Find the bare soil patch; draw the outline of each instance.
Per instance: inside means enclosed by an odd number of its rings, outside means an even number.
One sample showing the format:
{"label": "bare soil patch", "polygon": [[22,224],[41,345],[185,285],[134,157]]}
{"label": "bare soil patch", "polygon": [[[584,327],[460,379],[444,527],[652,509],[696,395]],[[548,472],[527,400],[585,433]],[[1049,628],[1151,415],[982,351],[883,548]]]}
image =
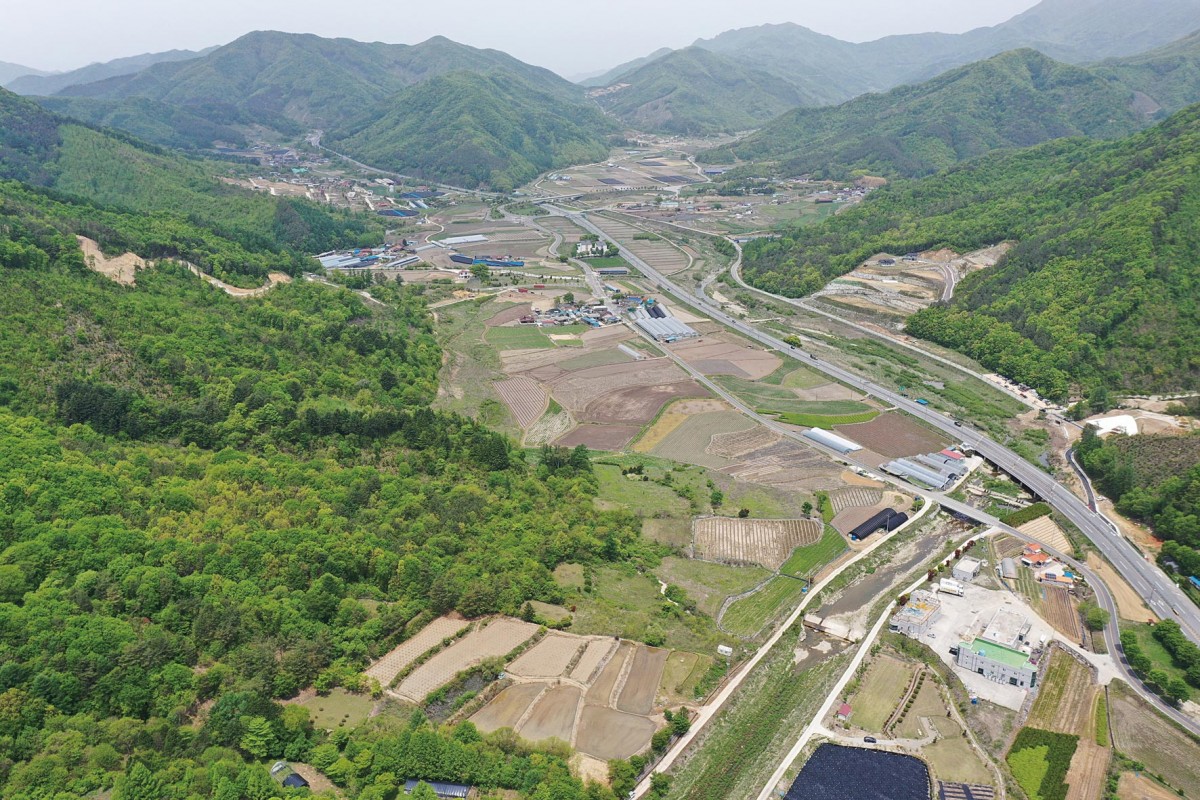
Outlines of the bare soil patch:
{"label": "bare soil patch", "polygon": [[404,668],[445,639],[457,634],[469,625],[468,621],[444,616],[433,620],[414,635],[386,654],[364,671],[364,674],[379,681],[381,686],[387,687]]}
{"label": "bare soil patch", "polygon": [[653,419],[665,404],[679,398],[703,398],[708,396],[708,390],[691,380],[652,386],[634,386],[603,394],[590,402],[579,416],[581,421],[603,423],[646,423]]}
{"label": "bare soil patch", "polygon": [[863,487],[853,487],[830,494],[830,501],[835,512],[840,512],[852,507],[873,507],[879,505],[884,499],[881,490]]}
{"label": "bare soil patch", "polygon": [[522,723],[518,732],[523,738],[532,741],[556,738],[564,742],[570,743],[582,694],[578,687],[562,685],[549,689],[536,702],[529,717]]}
{"label": "bare soil patch", "polygon": [[1068,786],[1066,800],[1100,800],[1111,755],[1110,749],[1097,745],[1093,738],[1081,736],[1065,779]]}
{"label": "bare soil patch", "polygon": [[616,704],[617,709],[624,712],[644,715],[652,712],[657,691],[670,650],[641,646],[636,651],[627,679]]}
{"label": "bare soil patch", "polygon": [[714,435],[707,449],[711,454],[733,459],[739,458],[760,449],[776,443],[781,439],[779,435],[764,426],[756,426],[744,431]]}
{"label": "bare soil patch", "polygon": [[627,445],[640,430],[640,426],[589,424],[580,425],[555,441],[558,446],[574,447],[582,444],[592,450],[609,451],[620,451]]}
{"label": "bare soil patch", "polygon": [[90,269],[122,285],[131,286],[135,285],[137,270],[146,268],[148,264],[145,260],[135,254],[128,252],[114,258],[108,258],[104,254],[96,241],[82,236],[76,236],[83,253],[85,262]]}
{"label": "bare soil patch", "polygon": [[631,364],[619,364],[602,366],[571,372],[554,381],[551,393],[564,407],[573,411],[583,411],[594,399],[626,387],[653,387],[687,380],[687,376],[677,367],[666,359],[651,359]]}
{"label": "bare soil patch", "polygon": [[882,455],[892,458],[907,457],[941,450],[951,444],[949,440],[924,427],[917,422],[899,413],[889,412],[880,415],[870,422],[836,426],[836,430],[858,443]]}
{"label": "bare soil patch", "polygon": [[596,680],[589,689],[586,700],[589,705],[610,706],[612,692],[623,669],[625,661],[632,655],[635,646],[632,642],[622,641],[617,651],[608,662]]}
{"label": "bare soil patch", "polygon": [[531,704],[535,701],[545,688],[543,683],[524,683],[509,686],[503,690],[482,709],[472,716],[471,720],[482,732],[487,733],[506,727],[511,728],[515,727]]}
{"label": "bare soil patch", "polygon": [[586,684],[590,684],[593,675],[601,664],[617,647],[617,642],[612,639],[593,639],[588,642],[586,649],[572,670],[570,676],[573,680],[577,680]]}
{"label": "bare soil patch", "polygon": [[1087,564],[1100,578],[1114,596],[1119,615],[1123,618],[1140,622],[1152,619],[1157,621],[1158,617],[1146,606],[1140,597],[1125,580],[1110,565],[1094,552],[1089,552],[1087,560]]}
{"label": "bare soil patch", "polygon": [[485,321],[486,327],[497,327],[516,322],[523,316],[530,314],[532,307],[530,303],[524,303],[500,311]]}
{"label": "bare soil patch", "polygon": [[755,380],[766,377],[782,365],[781,359],[772,352],[728,341],[718,337],[706,338],[673,345],[670,349],[688,363],[706,374],[723,374]]}
{"label": "bare soil patch", "polygon": [[626,758],[636,754],[645,748],[655,730],[655,723],[646,717],[629,714],[604,707],[588,705],[583,709],[575,746],[581,751],[603,760]]}
{"label": "bare soil patch", "polygon": [[711,399],[683,400],[674,402],[641,437],[634,446],[635,451],[645,453],[650,452],[686,420],[691,416],[704,413],[724,411],[728,411],[729,407],[724,401]]}
{"label": "bare soil patch", "polygon": [[1130,772],[1125,772],[1120,777],[1118,787],[1118,796],[1123,800],[1177,800],[1178,795],[1147,777]]}
{"label": "bare soil patch", "polygon": [[773,520],[760,520],[715,517],[695,520],[694,528],[694,543],[696,558],[732,564],[757,564],[775,571],[792,555],[796,548],[817,543],[823,532],[823,525],[819,520],[807,519]]}
{"label": "bare soil patch", "polygon": [[493,619],[486,627],[474,631],[439,653],[417,668],[402,681],[396,689],[396,694],[419,704],[430,693],[451,680],[456,674],[489,658],[505,655],[530,638],[537,632],[538,626],[507,618]]}
{"label": "bare soil patch", "polygon": [[553,677],[561,675],[578,651],[586,642],[578,637],[550,633],[506,667],[512,674],[530,677]]}

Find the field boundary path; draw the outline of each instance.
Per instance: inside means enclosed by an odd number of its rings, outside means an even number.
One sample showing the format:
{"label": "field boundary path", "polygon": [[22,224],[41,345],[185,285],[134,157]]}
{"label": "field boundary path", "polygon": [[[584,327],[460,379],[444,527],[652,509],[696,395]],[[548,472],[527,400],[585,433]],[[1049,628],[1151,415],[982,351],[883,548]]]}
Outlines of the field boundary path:
{"label": "field boundary path", "polygon": [[[842,572],[867,556],[924,517],[932,505],[928,503],[909,520],[890,534],[881,536],[832,572],[811,588],[798,605],[767,641],[759,649],[724,685],[710,701],[697,709],[696,716],[688,733],[678,739],[658,763],[655,771],[666,771],[695,740],[724,706],[746,678],[792,626],[802,617],[812,599]],[[647,775],[632,792],[633,799],[644,795],[650,790],[650,775]]]}

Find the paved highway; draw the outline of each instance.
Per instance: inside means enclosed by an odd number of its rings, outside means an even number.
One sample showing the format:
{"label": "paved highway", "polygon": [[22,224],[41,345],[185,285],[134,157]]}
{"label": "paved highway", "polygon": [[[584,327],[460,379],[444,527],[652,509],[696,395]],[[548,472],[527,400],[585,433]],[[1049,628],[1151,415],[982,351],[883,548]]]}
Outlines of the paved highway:
{"label": "paved highway", "polygon": [[[1056,509],[1086,536],[1159,616],[1176,619],[1189,639],[1200,643],[1200,611],[1158,567],[1139,553],[1102,514],[1096,513],[1053,477],[1009,449],[970,427],[959,423],[890,389],[878,385],[840,367],[818,359],[815,355],[794,348],[777,337],[754,328],[728,315],[706,296],[688,296],[684,290],[627,249],[621,253],[661,289],[684,299],[724,325],[882,401],[916,417],[954,437],[1006,472]],[[583,215],[547,206],[547,210],[568,217],[603,240],[619,244]]]}

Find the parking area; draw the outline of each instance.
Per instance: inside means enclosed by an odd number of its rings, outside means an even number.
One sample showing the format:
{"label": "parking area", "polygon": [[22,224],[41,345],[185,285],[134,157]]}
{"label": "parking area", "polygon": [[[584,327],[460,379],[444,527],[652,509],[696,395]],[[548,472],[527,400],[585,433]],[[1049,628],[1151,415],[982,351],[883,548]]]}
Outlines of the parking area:
{"label": "parking area", "polygon": [[982,698],[1010,709],[1019,710],[1026,696],[1025,689],[991,681],[983,676],[958,667],[949,649],[970,641],[983,631],[998,610],[1004,609],[1027,618],[1032,625],[1027,638],[1036,647],[1041,642],[1047,642],[1055,635],[1051,626],[1035,614],[1031,608],[1019,598],[1008,592],[991,590],[967,584],[963,598],[940,592],[941,609],[924,640],[946,664],[950,665],[968,689]]}

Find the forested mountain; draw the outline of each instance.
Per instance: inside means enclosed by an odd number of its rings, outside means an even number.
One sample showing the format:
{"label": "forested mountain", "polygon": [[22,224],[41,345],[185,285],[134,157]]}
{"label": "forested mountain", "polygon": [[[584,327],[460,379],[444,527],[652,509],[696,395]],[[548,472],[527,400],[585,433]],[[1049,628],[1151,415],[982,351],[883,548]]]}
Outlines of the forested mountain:
{"label": "forested mountain", "polygon": [[703,49],[693,47],[674,52],[620,77],[618,83],[629,86],[597,97],[600,105],[633,128],[687,135],[706,135],[747,130],[774,118],[804,101],[801,93],[790,83],[768,73],[746,68],[735,62]]}
{"label": "forested mountain", "polygon": [[[342,738],[315,731],[304,708],[277,703],[311,684],[366,688],[360,670],[435,614],[455,608],[469,615],[518,610],[527,599],[563,600],[550,571],[561,561],[656,559],[624,514],[595,511],[588,458],[553,456],[535,471],[506,439],[467,420],[429,410],[441,358],[418,288],[377,288],[389,305],[369,307],[353,293],[299,280],[252,301],[231,298],[167,261],[139,273],[137,287],[123,287],[87,270],[73,234],[95,236],[105,247],[153,256],[174,236],[203,238],[229,260],[245,253],[216,233],[187,223],[100,207],[11,183],[0,183],[0,405],[0,761],[0,795],[13,800],[112,793],[116,800],[173,797],[280,797],[262,765],[279,757],[322,764],[351,797],[384,798],[406,777],[466,779],[482,787],[583,799],[585,790],[559,756],[503,747],[472,729],[439,730],[417,718],[377,723]],[[373,747],[380,755],[346,771],[334,763]],[[586,796],[606,800],[612,794],[599,787]]]}
{"label": "forested mountain", "polygon": [[0,86],[26,75],[39,76],[43,76],[51,74],[46,72],[10,62],[0,61]]}
{"label": "forested mountain", "polygon": [[[6,90],[0,90],[0,178],[25,182],[116,209],[145,213],[148,226],[159,232],[154,255],[176,254],[220,275],[241,274],[260,279],[273,267],[296,273],[307,264],[306,255],[336,246],[348,246],[378,240],[382,233],[375,223],[308,202],[279,199],[230,186],[214,177],[224,166],[178,156],[143,144],[124,135],[97,130],[52,113]],[[201,229],[216,233],[221,242],[210,241]]]}
{"label": "forested mountain", "polygon": [[[379,167],[450,182],[506,188],[545,169],[564,166],[582,152],[584,161],[603,157],[603,136],[614,127],[584,98],[582,89],[543,69],[528,65],[498,51],[474,49],[438,36],[414,47],[272,32],[256,32],[192,61],[155,65],[134,75],[69,88],[60,95],[97,100],[149,99],[223,125],[258,123],[291,134],[318,127],[347,154]],[[153,119],[87,107],[77,109],[89,117],[152,133]],[[203,137],[185,127],[178,136]],[[505,115],[500,101],[510,105]]]}
{"label": "forested mountain", "polygon": [[1118,142],[1061,139],[1026,150],[988,155],[924,180],[894,185],[873,194],[867,201],[818,226],[789,230],[781,239],[752,241],[746,248],[746,276],[758,286],[795,296],[810,293],[878,252],[906,252],[945,247],[963,252],[1010,239],[1018,244],[998,266],[977,272],[960,283],[952,304],[935,306],[909,318],[908,332],[967,353],[988,367],[1054,398],[1066,397],[1074,384],[1152,391],[1195,388],[1200,382],[1200,298],[1195,289],[1200,272],[1200,240],[1195,221],[1200,210],[1200,106],[1193,106],[1155,127]]}
{"label": "forested mountain", "polygon": [[118,76],[134,74],[157,63],[183,61],[202,56],[216,48],[210,48],[202,51],[174,50],[158,53],[145,54],[92,64],[78,69],[52,74],[35,74],[23,73],[21,78],[5,80],[0,73],[0,85],[18,94],[46,96],[54,94],[71,86],[90,83]]}
{"label": "forested mountain", "polygon": [[545,170],[603,159],[609,150],[597,131],[610,130],[610,125],[595,108],[565,104],[553,96],[525,83],[520,77],[501,71],[484,74],[463,71],[441,75],[402,91],[358,119],[333,131],[325,141],[330,147],[380,167],[469,187],[484,185],[503,191],[511,190]]}
{"label": "forested mountain", "polygon": [[201,150],[211,148],[215,140],[240,146],[246,143],[246,136],[239,127],[212,121],[202,114],[146,98],[134,97],[117,100],[106,100],[57,96],[29,98],[46,109],[89,124],[123,131],[151,144],[184,150]]}
{"label": "forested mountain", "polygon": [[[697,40],[693,46],[709,50],[745,67],[767,72],[793,84],[803,97],[802,106],[836,105],[868,92],[882,92],[900,85],[925,81],[948,70],[1015,49],[1033,48],[1057,60],[1078,65],[1137,54],[1166,44],[1191,31],[1200,29],[1200,0],[1044,0],[1036,6],[1006,22],[960,34],[929,33],[893,36],[859,44],[846,42],[791,23],[764,25],[729,31],[713,38]],[[609,84],[622,80],[616,69],[607,76]]]}
{"label": "forested mountain", "polygon": [[605,87],[617,83],[624,74],[631,72],[648,63],[674,52],[672,48],[663,47],[646,56],[629,61],[611,69],[599,75],[578,81],[580,85],[588,87]]}
{"label": "forested mountain", "polygon": [[1143,54],[1123,59],[1111,59],[1091,67],[1092,71],[1138,93],[1135,100],[1144,111],[1150,113],[1171,113],[1200,100],[1200,30],[1184,38]]}
{"label": "forested mountain", "polygon": [[1135,107],[1132,90],[1083,69],[1060,63],[1027,48],[951,71],[923,84],[896,88],[884,94],[867,94],[839,106],[791,111],[740,142],[702,155],[704,161],[737,159],[778,162],[781,172],[838,178],[857,173],[890,177],[926,175],[995,149],[1030,146],[1051,139],[1070,136],[1116,137],[1134,132],[1152,121]]}

